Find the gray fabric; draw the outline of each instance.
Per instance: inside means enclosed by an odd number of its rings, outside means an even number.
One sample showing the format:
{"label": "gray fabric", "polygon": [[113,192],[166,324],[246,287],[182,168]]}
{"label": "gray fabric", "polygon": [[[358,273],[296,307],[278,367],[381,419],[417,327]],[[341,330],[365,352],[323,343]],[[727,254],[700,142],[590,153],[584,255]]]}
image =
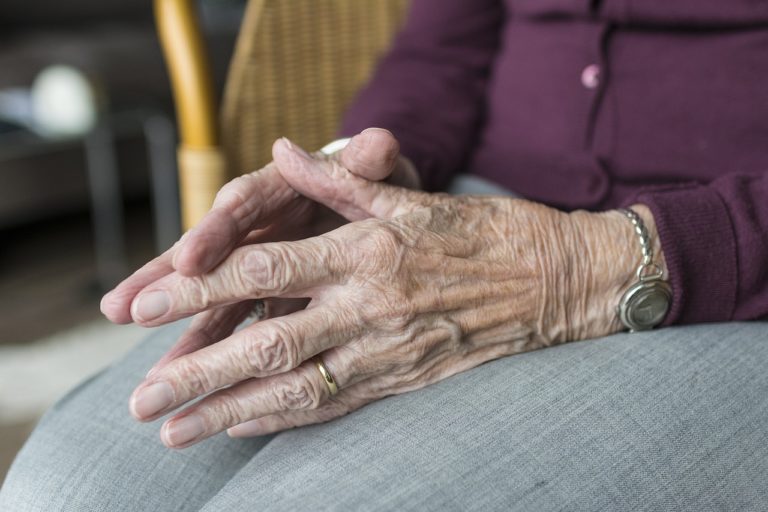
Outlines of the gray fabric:
{"label": "gray fabric", "polygon": [[175,324],[154,334],[120,362],[76,388],[46,414],[17,458],[0,493],[0,511],[128,511],[149,510],[166,512],[196,510],[219,490],[269,439],[233,440],[221,436],[188,451],[168,451],[158,439],[158,424],[141,424],[130,419],[127,407],[129,395],[152,365],[175,342],[186,322]]}
{"label": "gray fabric", "polygon": [[16,461],[0,494],[0,511],[166,511],[327,510],[766,510],[768,501],[768,323],[730,324],[666,329],[644,334],[621,334],[598,340],[580,342],[494,361],[417,392],[384,399],[336,421],[248,441],[229,440],[224,434],[186,451],[176,452],[163,448],[157,438],[157,424],[139,425],[129,418],[125,405],[130,390],[179,332],[179,325],[160,332],[108,371],[75,390],[46,416]]}

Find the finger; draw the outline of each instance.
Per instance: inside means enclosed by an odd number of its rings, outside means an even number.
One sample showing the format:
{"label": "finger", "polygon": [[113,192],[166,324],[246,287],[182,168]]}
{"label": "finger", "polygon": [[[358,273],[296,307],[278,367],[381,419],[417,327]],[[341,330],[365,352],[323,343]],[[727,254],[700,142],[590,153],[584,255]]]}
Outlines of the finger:
{"label": "finger", "polygon": [[330,393],[321,376],[315,367],[312,360],[303,363],[292,371],[261,379],[252,379],[212,394],[166,422],[161,429],[161,438],[168,447],[183,448],[243,422],[271,414],[287,411],[314,410],[318,408],[328,400]]}
{"label": "finger", "polygon": [[[225,340],[174,360],[158,370],[135,390],[130,401],[131,413],[139,420],[148,421],[168,412],[193,399],[219,389],[248,379],[266,377],[291,371],[305,361],[330,347],[338,346],[357,336],[360,324],[347,313],[343,319],[337,308],[315,307],[286,316],[255,323],[235,333]],[[348,377],[338,368],[327,365],[336,379],[345,382]]]}
{"label": "finger", "polygon": [[342,242],[338,238],[322,236],[298,241],[290,241],[249,246],[236,249],[226,260],[210,273],[195,277],[186,277],[177,273],[171,274],[153,283],[138,294],[132,303],[131,314],[134,321],[145,326],[161,325],[212,308],[248,299],[284,296],[288,298],[311,297],[318,286],[341,283],[354,265],[341,247]]}
{"label": "finger", "polygon": [[[121,324],[131,323],[133,320],[130,312],[131,304],[138,293],[153,282],[174,272],[172,260],[176,252],[189,236],[191,232],[187,232],[168,250],[146,264],[108,293],[102,298],[100,306],[101,311],[111,322]],[[242,241],[243,244],[250,244],[268,241],[276,241],[284,237],[280,225],[273,224],[266,228],[250,232]],[[295,215],[304,215],[303,210],[298,210]]]}
{"label": "finger", "polygon": [[370,128],[351,138],[347,146],[339,152],[337,157],[340,164],[356,175],[368,180],[377,181],[389,178],[398,163],[399,149],[399,144],[392,134],[388,130],[376,128]]}
{"label": "finger", "polygon": [[311,237],[318,233],[326,232],[338,227],[339,223],[329,229],[323,230],[315,229],[312,221],[316,219],[322,219],[325,215],[320,215],[318,211],[321,206],[302,197],[300,204],[288,206],[274,222],[265,227],[252,231],[243,239],[239,246],[252,245],[258,243],[293,241]]}
{"label": "finger", "polygon": [[[234,331],[236,327],[251,317],[256,301],[245,301],[240,303],[203,312],[195,316],[193,322],[177,342],[147,373],[147,378],[169,362],[180,357],[191,353],[229,337]],[[308,299],[281,299],[263,299],[264,311],[262,316],[254,321],[259,321],[287,315],[305,309],[308,303]]]}
{"label": "finger", "polygon": [[[185,239],[189,232],[170,249],[145,265],[103,297],[100,306],[102,312],[112,323],[127,324],[133,321],[130,310],[132,302],[140,291],[154,282],[174,272],[172,261],[174,252]],[[285,240],[287,237],[281,224],[273,224],[266,228],[250,232],[242,241],[242,245],[246,245],[271,241]]]}
{"label": "finger", "polygon": [[316,409],[289,411],[271,414],[236,425],[227,429],[227,434],[233,438],[243,438],[267,435],[298,427],[327,422],[345,415],[365,405],[370,400],[354,396],[354,391],[350,389],[350,393],[342,391]]}
{"label": "finger", "polygon": [[225,185],[218,193],[211,210],[190,233],[187,239],[179,248],[173,260],[173,267],[182,274],[190,276],[201,274],[213,268],[225,258],[241,241],[255,227],[268,225],[271,219],[292,200],[296,198],[296,192],[288,186],[274,165],[269,165],[259,171],[238,177]]}
{"label": "finger", "polygon": [[171,361],[180,357],[191,353],[229,337],[234,331],[236,327],[247,319],[253,309],[255,301],[245,301],[239,303],[203,312],[195,316],[190,325],[171,349],[156,362],[147,374],[148,377]]}
{"label": "finger", "polygon": [[[189,237],[179,249],[173,261],[174,268],[183,275],[190,276],[199,275],[212,269],[236,247],[250,231],[259,226],[265,226],[285,209],[286,205],[296,198],[296,192],[285,181],[274,165],[270,164],[258,171],[237,178],[224,186],[217,195],[212,209],[191,232]],[[340,155],[346,168],[360,176],[369,179],[384,179],[391,175],[398,162],[399,145],[389,131],[381,129],[369,129],[354,137]],[[403,172],[398,172],[398,180]]]}
{"label": "finger", "polygon": [[417,190],[421,188],[421,180],[415,167],[411,161],[401,155],[399,144],[390,131],[379,128],[369,128],[352,138],[347,146],[339,152],[337,158],[340,164],[354,174],[363,178],[374,181],[385,181],[390,184]]}
{"label": "finger", "polygon": [[146,264],[123,281],[115,288],[106,294],[102,299],[100,305],[100,310],[111,322],[119,324],[126,324],[133,322],[130,310],[131,304],[138,292],[156,280],[170,274],[174,271],[171,261],[179,242],[173,247]]}
{"label": "finger", "polygon": [[314,158],[303,150],[286,139],[280,139],[273,147],[273,156],[280,172],[291,187],[303,195],[328,207],[352,221],[362,220],[372,217],[386,219],[403,214],[430,203],[433,199],[429,195],[384,183],[370,181],[355,175],[337,161]]}
{"label": "finger", "polygon": [[[307,360],[294,370],[270,377],[245,381],[230,388],[218,391],[198,402],[167,421],[162,430],[161,437],[168,447],[185,447],[224,430],[234,428],[244,423],[250,424],[247,428],[252,434],[258,428],[264,429],[264,434],[286,428],[333,419],[361,406],[369,401],[363,392],[355,396],[355,389],[362,385],[340,367],[340,359],[334,352],[339,349],[333,349],[322,354],[323,363],[341,386],[350,383],[349,392],[341,397],[332,395],[323,375],[317,368],[314,360]],[[260,421],[257,426],[253,420]]]}

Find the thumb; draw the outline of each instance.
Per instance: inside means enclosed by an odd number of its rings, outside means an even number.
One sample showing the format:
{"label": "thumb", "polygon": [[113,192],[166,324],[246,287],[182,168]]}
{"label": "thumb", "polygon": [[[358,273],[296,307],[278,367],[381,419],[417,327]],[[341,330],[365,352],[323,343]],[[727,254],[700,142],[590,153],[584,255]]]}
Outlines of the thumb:
{"label": "thumb", "polygon": [[387,179],[392,173],[397,164],[400,149],[397,141],[389,131],[377,128],[369,128],[352,138],[344,149],[339,152],[336,157],[341,165],[355,174],[363,178],[374,181],[381,181]]}
{"label": "thumb", "polygon": [[400,154],[400,145],[392,133],[385,129],[379,128],[368,128],[352,138],[344,149],[338,152],[335,157],[344,168],[361,177],[374,181],[381,181],[386,180],[388,183],[413,189],[420,189],[420,178],[415,168],[411,162]]}
{"label": "thumb", "polygon": [[361,220],[373,217],[378,218],[391,218],[411,211],[429,202],[429,195],[378,181],[372,181],[351,172],[337,159],[328,160],[314,157],[287,139],[283,138],[275,142],[273,149],[273,158],[281,175],[292,188],[301,194],[330,208],[351,221]]}

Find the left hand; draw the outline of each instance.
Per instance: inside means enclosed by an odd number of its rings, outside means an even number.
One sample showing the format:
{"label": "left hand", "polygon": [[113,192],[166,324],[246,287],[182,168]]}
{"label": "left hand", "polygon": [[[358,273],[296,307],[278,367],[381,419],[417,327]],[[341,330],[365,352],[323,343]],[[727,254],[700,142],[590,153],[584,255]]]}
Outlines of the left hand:
{"label": "left hand", "polygon": [[[169,419],[162,428],[162,440],[168,447],[183,448],[224,430],[235,436],[259,435],[335,418],[383,397],[414,390],[496,358],[559,343],[609,334],[621,328],[613,309],[632,278],[640,255],[632,226],[621,213],[564,213],[539,204],[510,198],[427,194],[357,177],[335,161],[317,159],[283,140],[274,145],[275,162],[286,181],[298,192],[355,221],[323,235],[298,241],[255,244],[236,249],[215,270],[196,278],[173,273],[148,285],[137,297],[152,293],[166,293],[170,307],[165,313],[142,325],[154,326],[245,299],[275,297],[312,299],[305,310],[252,324],[220,342],[174,360],[152,373],[131,397],[131,413],[143,422],[155,419],[196,398],[212,393]],[[311,358],[319,354],[338,384],[340,392],[332,397]]]}

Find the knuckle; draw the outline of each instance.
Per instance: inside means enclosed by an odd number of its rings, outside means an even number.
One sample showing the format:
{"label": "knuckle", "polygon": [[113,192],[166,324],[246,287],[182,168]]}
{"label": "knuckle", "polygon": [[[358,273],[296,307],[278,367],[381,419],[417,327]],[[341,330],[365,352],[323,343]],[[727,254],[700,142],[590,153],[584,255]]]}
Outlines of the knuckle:
{"label": "knuckle", "polygon": [[267,251],[262,248],[257,250],[248,250],[243,257],[242,267],[244,272],[243,279],[253,288],[277,294],[284,293],[292,279],[293,269],[293,262],[287,257],[284,249],[274,249]]}
{"label": "knuckle", "polygon": [[287,325],[280,323],[275,323],[274,327],[266,336],[253,339],[246,343],[247,351],[245,357],[252,371],[259,374],[284,372],[293,368],[298,364],[298,343],[292,330]]}
{"label": "knuckle", "polygon": [[285,362],[287,358],[285,343],[278,337],[269,337],[256,350],[258,362],[257,368],[262,372],[272,372],[279,371],[286,366]]}
{"label": "knuckle", "polygon": [[214,381],[208,371],[192,358],[180,358],[178,363],[172,366],[171,370],[176,378],[175,380],[188,396],[199,396],[208,392],[214,388]]}
{"label": "knuckle", "polygon": [[396,346],[394,352],[395,357],[400,361],[409,365],[414,365],[422,361],[433,348],[431,344],[425,343],[411,342],[413,343],[401,344]]}
{"label": "knuckle", "polygon": [[212,421],[221,426],[230,426],[238,424],[251,419],[250,411],[246,404],[228,391],[220,391],[210,405],[208,415],[214,420]]}
{"label": "knuckle", "polygon": [[379,223],[373,231],[372,231],[369,242],[377,252],[387,252],[395,250],[400,244],[400,238],[393,228],[385,223]]}
{"label": "knuckle", "polygon": [[211,288],[207,279],[203,276],[185,277],[182,282],[181,291],[180,295],[188,308],[194,310],[201,310],[208,309],[212,303],[211,292]]}
{"label": "knuckle", "polygon": [[230,256],[221,267],[221,278],[225,286],[231,287],[233,292],[241,296],[256,293],[261,289],[261,283],[260,276],[267,273],[267,270],[263,268],[263,264],[259,264],[252,255],[254,249],[246,248],[239,248],[234,250]]}
{"label": "knuckle", "polygon": [[400,235],[396,228],[385,222],[376,220],[372,221],[362,221],[359,227],[365,231],[364,235],[360,238],[360,242],[355,249],[361,261],[360,267],[373,271],[382,271],[388,274],[397,270],[403,247]]}
{"label": "knuckle", "polygon": [[354,266],[356,261],[352,255],[353,251],[348,240],[327,234],[317,236],[317,238],[311,248],[313,256],[317,262],[319,268],[323,268],[330,278],[337,279],[348,272],[350,268]]}
{"label": "knuckle", "polygon": [[276,386],[274,393],[276,401],[279,407],[284,410],[316,409],[319,405],[320,401],[318,394],[306,376],[297,376],[286,383]]}
{"label": "knuckle", "polygon": [[405,300],[396,300],[392,301],[388,301],[389,308],[389,312],[384,314],[384,316],[390,329],[395,332],[404,332],[412,326],[416,315],[415,309],[409,301]]}

